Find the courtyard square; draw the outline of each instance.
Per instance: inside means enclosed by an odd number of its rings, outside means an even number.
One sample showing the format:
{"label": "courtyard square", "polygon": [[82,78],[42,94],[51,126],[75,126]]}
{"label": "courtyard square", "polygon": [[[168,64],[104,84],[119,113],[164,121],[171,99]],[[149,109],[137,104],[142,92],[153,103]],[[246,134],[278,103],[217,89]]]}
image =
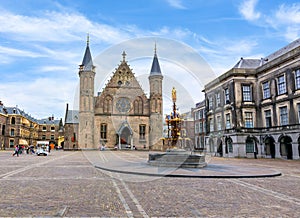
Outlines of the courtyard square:
{"label": "courtyard square", "polygon": [[103,162],[113,160],[122,163],[129,161],[134,165],[142,162],[147,163],[148,152],[134,151],[115,151],[111,152],[101,151],[51,151],[50,155],[45,157],[25,154],[13,158],[12,151],[0,151],[0,217],[42,216],[51,217],[75,217],[206,217],[300,217],[300,197],[300,160],[228,158],[211,157],[207,165],[234,165],[243,168],[250,168],[267,169],[271,171],[280,172],[282,176],[255,178],[238,178],[234,179],[218,178],[197,178],[146,176],[122,173],[117,173],[95,167],[97,166],[108,167]]}

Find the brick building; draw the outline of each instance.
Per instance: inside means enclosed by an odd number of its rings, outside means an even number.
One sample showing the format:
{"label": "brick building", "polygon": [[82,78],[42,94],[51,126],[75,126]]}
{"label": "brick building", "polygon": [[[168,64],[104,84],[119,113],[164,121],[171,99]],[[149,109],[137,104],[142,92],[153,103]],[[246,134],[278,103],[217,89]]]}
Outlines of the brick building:
{"label": "brick building", "polygon": [[[1,133],[0,137],[1,149],[13,149],[15,145],[22,145],[26,146],[31,145],[36,145],[36,141],[41,140],[46,140],[55,145],[62,145],[58,143],[63,141],[63,126],[61,120],[55,120],[53,116],[46,119],[36,119],[16,106],[17,107],[5,107],[1,101],[0,104],[0,127]],[[62,137],[61,141],[58,140]]]}

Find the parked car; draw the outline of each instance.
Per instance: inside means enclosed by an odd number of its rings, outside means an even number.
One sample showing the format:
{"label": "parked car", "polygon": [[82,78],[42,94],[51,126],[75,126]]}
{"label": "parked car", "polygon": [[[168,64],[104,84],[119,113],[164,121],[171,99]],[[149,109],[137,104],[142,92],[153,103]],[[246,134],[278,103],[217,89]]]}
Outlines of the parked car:
{"label": "parked car", "polygon": [[47,141],[38,141],[37,144],[37,148],[36,153],[39,157],[40,155],[47,156],[49,153],[49,142]]}

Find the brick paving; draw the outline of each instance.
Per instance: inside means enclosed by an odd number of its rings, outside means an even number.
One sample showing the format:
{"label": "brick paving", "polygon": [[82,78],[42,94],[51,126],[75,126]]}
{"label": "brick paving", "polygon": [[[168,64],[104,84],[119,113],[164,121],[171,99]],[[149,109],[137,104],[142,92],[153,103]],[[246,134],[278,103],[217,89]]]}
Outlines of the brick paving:
{"label": "brick paving", "polygon": [[[300,161],[262,159],[229,159],[213,157],[208,164],[221,164],[238,166],[242,168],[280,171],[283,175],[278,177],[262,178],[228,179],[196,178],[177,178],[131,175],[100,170],[93,166],[109,160],[108,153],[98,151],[82,152],[75,152],[53,151],[49,156],[45,157],[24,154],[19,157],[11,157],[12,151],[0,151],[0,217],[7,217],[52,217],[56,216],[81,217],[210,217],[300,217]],[[146,160],[147,152],[130,151],[115,153],[116,161],[124,163],[129,160],[131,164],[137,164]]]}

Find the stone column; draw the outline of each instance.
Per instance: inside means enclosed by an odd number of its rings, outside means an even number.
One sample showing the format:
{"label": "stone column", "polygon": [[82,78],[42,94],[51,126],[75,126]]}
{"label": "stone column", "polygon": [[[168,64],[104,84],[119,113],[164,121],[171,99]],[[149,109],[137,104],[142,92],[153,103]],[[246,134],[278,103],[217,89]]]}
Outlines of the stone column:
{"label": "stone column", "polygon": [[300,156],[298,148],[299,144],[297,143],[292,143],[292,147],[293,157],[294,161],[295,159],[299,159],[299,154]]}
{"label": "stone column", "polygon": [[273,143],[275,144],[275,158],[281,158],[280,149],[280,143],[278,142]]}

